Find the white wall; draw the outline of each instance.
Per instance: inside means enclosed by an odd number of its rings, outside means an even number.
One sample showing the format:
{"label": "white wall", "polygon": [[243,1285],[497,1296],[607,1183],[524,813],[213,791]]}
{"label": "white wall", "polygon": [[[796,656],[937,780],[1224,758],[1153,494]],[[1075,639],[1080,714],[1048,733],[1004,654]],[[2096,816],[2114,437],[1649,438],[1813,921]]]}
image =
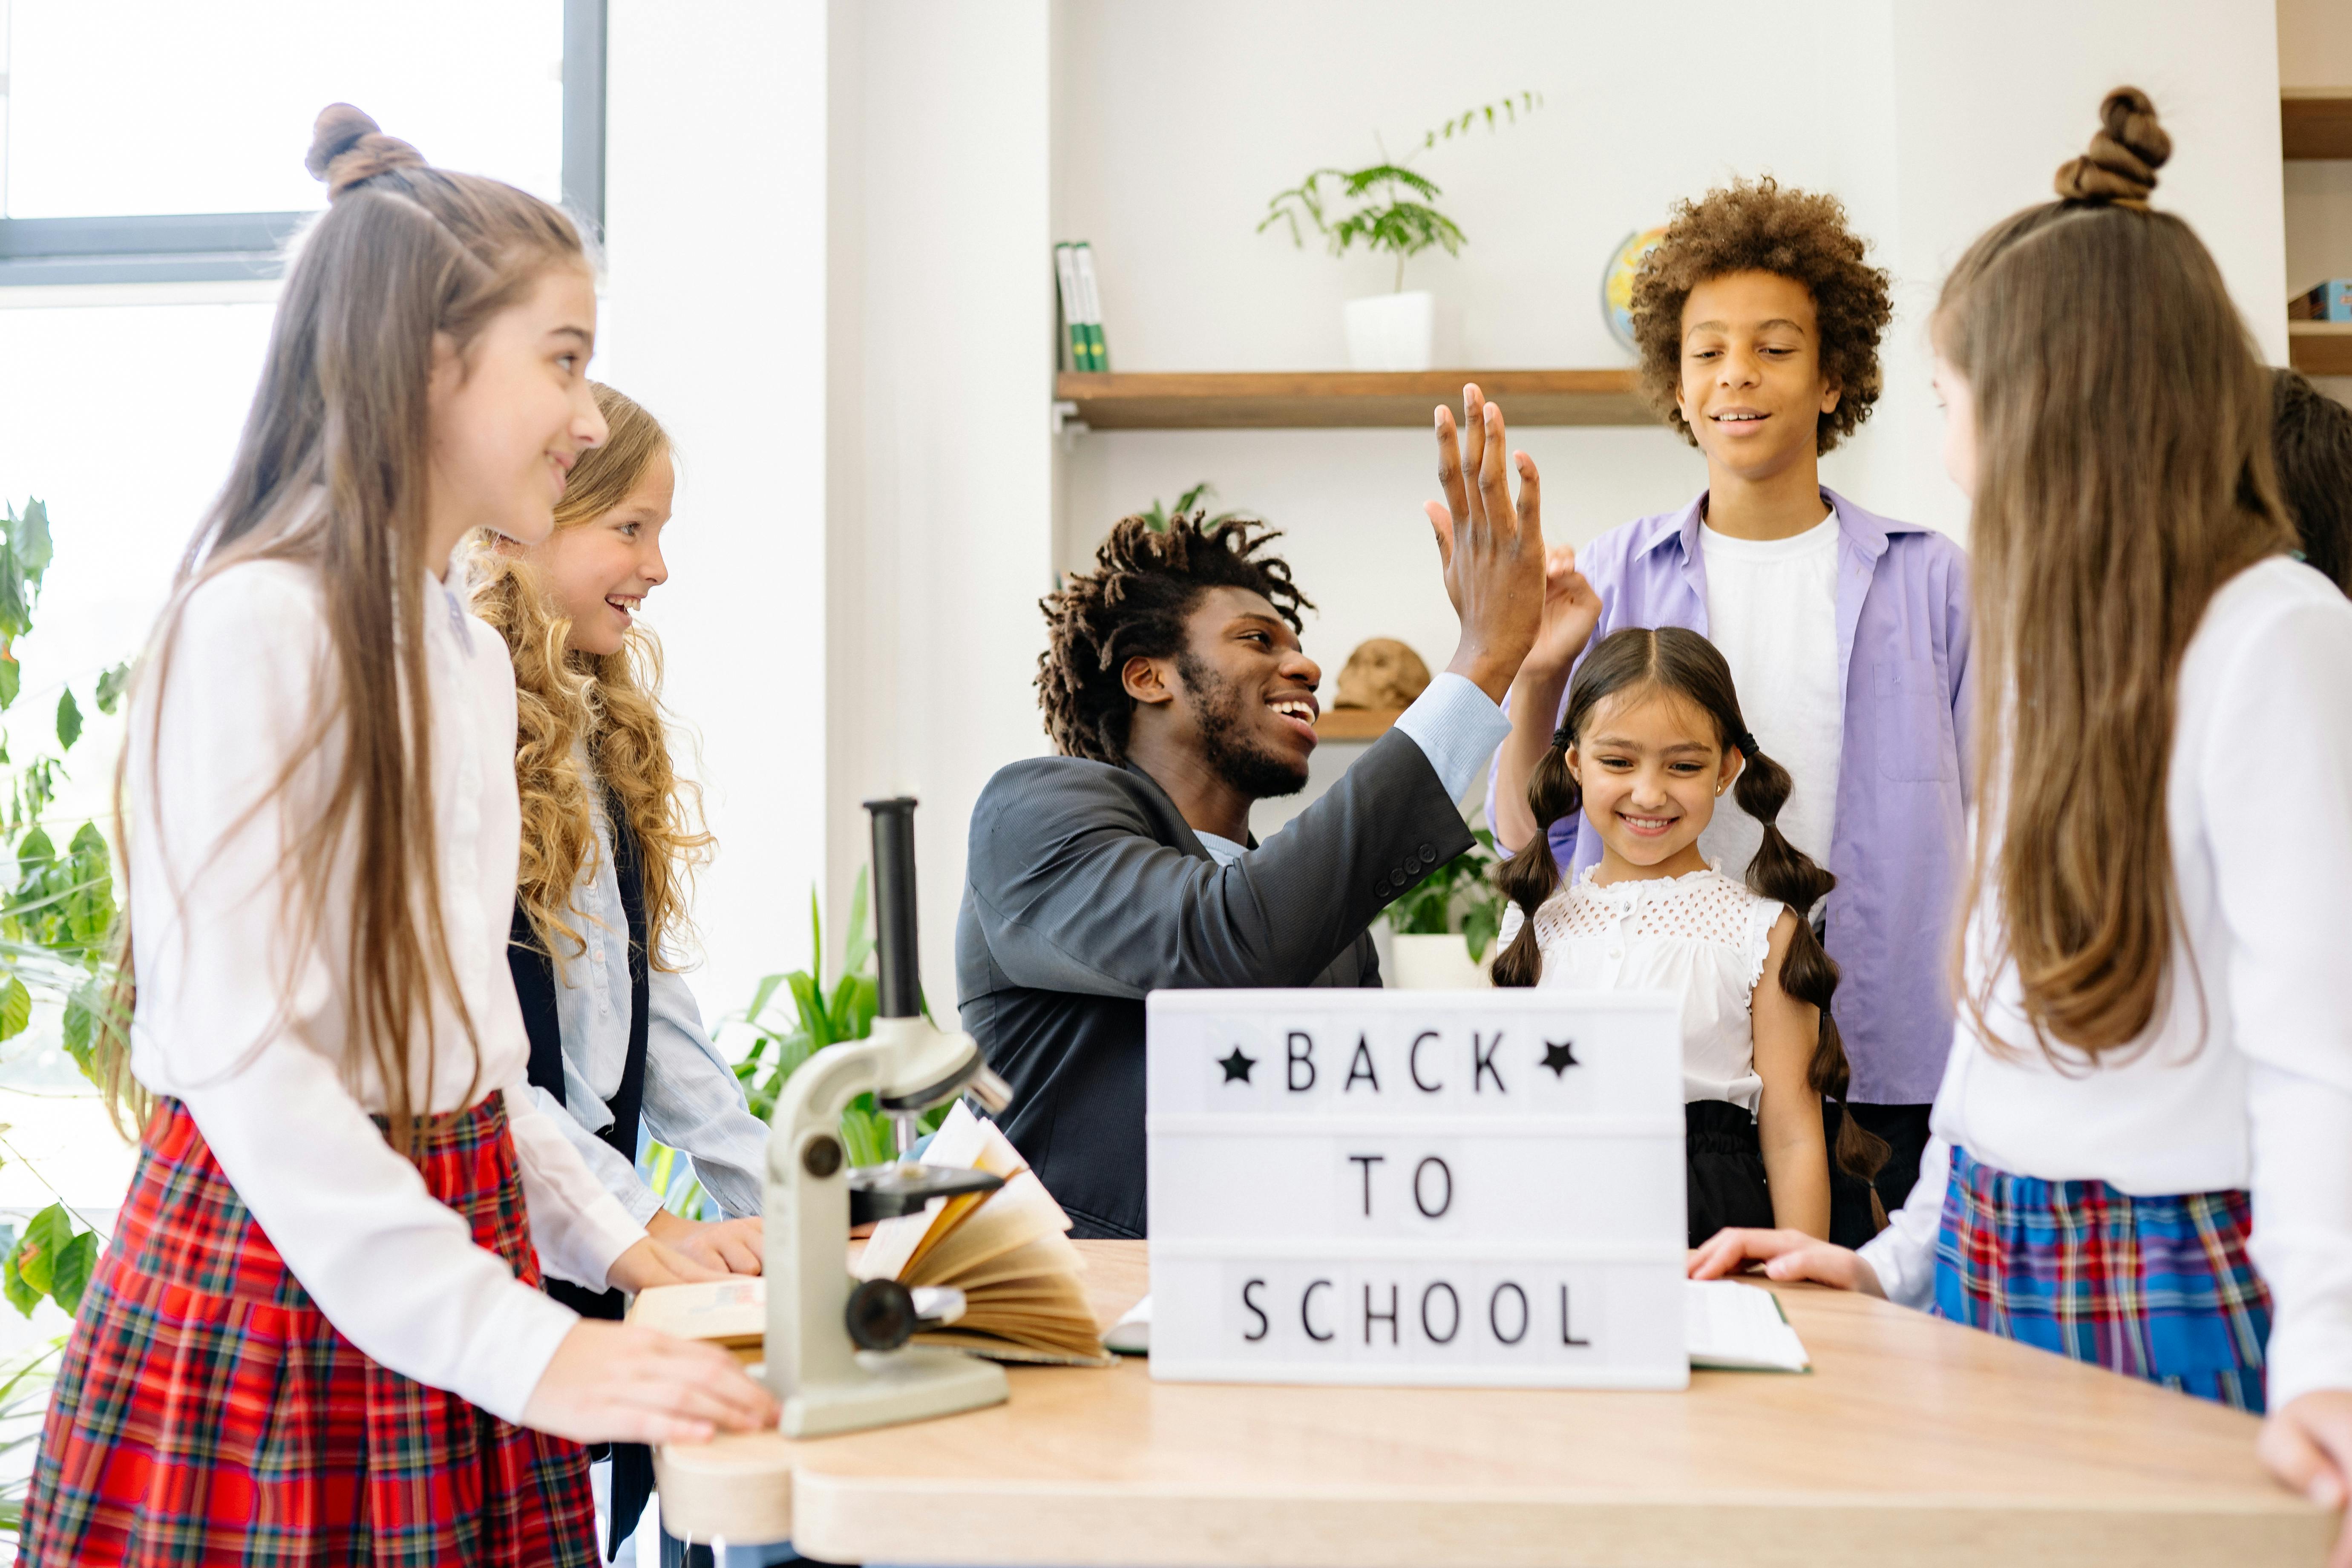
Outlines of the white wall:
{"label": "white wall", "polygon": [[1881,436],[1893,489],[1927,492],[1914,514],[1961,532],[1966,508],[1940,476],[1940,421],[1925,392],[1929,365],[1920,328],[1941,276],[1985,226],[2019,207],[2049,199],[2056,168],[2087,143],[2105,92],[2126,82],[2149,93],[2175,143],[2154,202],[2190,222],[2210,249],[2266,360],[2285,363],[2276,31],[2269,5],[2204,0],[1980,0],[1966,7],[1894,5],[1895,111],[1890,130],[1900,199],[1885,244],[1912,289],[1889,370],[1889,416]]}
{"label": "white wall", "polygon": [[2339,0],[2277,0],[2275,11],[2281,44],[2280,65],[2283,87],[2341,89],[2352,86],[2352,16]]}
{"label": "white wall", "polygon": [[952,945],[970,812],[988,777],[1003,763],[1046,750],[1031,687],[1044,631],[1034,603],[1050,585],[1052,563],[1049,49],[1048,0],[872,0],[835,7],[833,177],[855,188],[836,193],[831,360],[833,593],[827,672],[832,882],[839,909],[868,841],[860,800],[896,793],[916,795],[923,979],[934,1013],[945,1019],[956,1000]]}
{"label": "white wall", "polygon": [[663,540],[673,579],[648,602],[646,620],[665,636],[669,705],[700,738],[699,774],[719,855],[698,886],[694,906],[709,962],[694,981],[708,1021],[744,1005],[755,976],[807,962],[809,892],[824,877],[825,592],[825,286],[826,10],[814,0],[709,0],[689,6],[614,0],[610,10],[607,124],[608,280],[595,373],[647,405],[669,427],[682,458],[676,518]]}
{"label": "white wall", "polygon": [[[1254,233],[1269,196],[1315,167],[1408,151],[1444,114],[1532,87],[1547,102],[1517,127],[1418,155],[1470,240],[1458,259],[1433,252],[1410,264],[1406,285],[1433,289],[1454,328],[1440,362],[1481,366],[1601,366],[1631,363],[1607,334],[1597,304],[1601,268],[1622,236],[1663,221],[1672,202],[1740,174],[1835,192],[1895,283],[1898,314],[1885,348],[1886,388],[1869,424],[1823,467],[1826,482],[1876,510],[1965,533],[1965,503],[1942,475],[1923,329],[1940,277],[1973,237],[2000,216],[2047,196],[2056,166],[2088,142],[2104,92],[2129,81],[2151,92],[2179,146],[2158,197],[2203,233],[2269,356],[2284,361],[2275,36],[2267,6],[2087,0],[1928,7],[1885,0],[1650,7],[1640,48],[1623,34],[1622,8],[1587,0],[1498,0],[1462,25],[1438,25],[1409,0],[1265,5],[1234,0],[1174,5],[1057,0],[1055,237],[1090,239],[1098,260],[1113,367],[1127,370],[1340,368],[1340,301],[1390,286],[1388,264]],[[1397,432],[1100,433],[1079,437],[1063,463],[1058,561],[1078,568],[1116,517],[1208,478],[1223,506],[1264,511],[1320,611],[1306,637],[1328,679],[1365,636],[1399,635],[1440,666],[1454,636],[1418,505],[1433,489],[1429,436]],[[1543,468],[1548,536],[1579,542],[1632,516],[1680,505],[1704,483],[1704,467],[1680,440],[1656,430],[1527,430],[1514,435]]]}

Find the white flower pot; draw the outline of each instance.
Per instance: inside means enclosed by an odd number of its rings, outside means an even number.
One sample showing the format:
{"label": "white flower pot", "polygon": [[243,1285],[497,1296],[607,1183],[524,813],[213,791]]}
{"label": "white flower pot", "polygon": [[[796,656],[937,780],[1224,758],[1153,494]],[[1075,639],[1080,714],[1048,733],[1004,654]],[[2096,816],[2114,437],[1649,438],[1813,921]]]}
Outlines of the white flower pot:
{"label": "white flower pot", "polygon": [[1434,296],[1424,289],[1378,295],[1348,300],[1343,307],[1350,367],[1358,371],[1392,372],[1424,371],[1431,369],[1434,327]]}
{"label": "white flower pot", "polygon": [[1492,984],[1486,963],[1471,960],[1462,933],[1414,934],[1396,933],[1392,938],[1395,973],[1386,979],[1391,988],[1409,990],[1442,990],[1489,988]]}

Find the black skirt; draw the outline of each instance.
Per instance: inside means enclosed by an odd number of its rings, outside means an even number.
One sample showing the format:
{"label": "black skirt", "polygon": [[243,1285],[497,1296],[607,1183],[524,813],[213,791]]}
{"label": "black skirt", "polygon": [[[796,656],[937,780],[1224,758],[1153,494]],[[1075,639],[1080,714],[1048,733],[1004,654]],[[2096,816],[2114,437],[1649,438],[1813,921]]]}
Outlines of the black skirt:
{"label": "black skirt", "polygon": [[[1685,1142],[1688,1245],[1696,1247],[1724,1227],[1771,1228],[1775,1222],[1756,1121],[1748,1110],[1725,1101],[1685,1102]],[[1831,1241],[1851,1247],[1859,1247],[1876,1232],[1868,1184],[1838,1169],[1832,1160],[1829,1173],[1832,1200]],[[1835,1101],[1823,1100],[1825,1145],[1833,1149],[1843,1110]]]}
{"label": "black skirt", "polygon": [[1688,1245],[1696,1247],[1725,1227],[1770,1228],[1774,1221],[1756,1122],[1747,1109],[1727,1102],[1702,1100],[1685,1103]]}

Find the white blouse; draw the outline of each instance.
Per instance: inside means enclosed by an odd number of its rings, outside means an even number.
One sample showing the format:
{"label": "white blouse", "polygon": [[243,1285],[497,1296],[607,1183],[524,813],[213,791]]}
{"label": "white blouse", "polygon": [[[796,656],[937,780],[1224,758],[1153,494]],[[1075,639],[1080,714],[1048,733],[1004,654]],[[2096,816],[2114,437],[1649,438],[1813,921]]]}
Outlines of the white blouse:
{"label": "white blouse", "polygon": [[[315,572],[288,562],[251,562],[225,570],[188,595],[173,646],[147,656],[166,687],[142,679],[131,703],[128,787],[137,998],[131,1030],[131,1070],[150,1090],[183,1100],[224,1171],[293,1274],[336,1328],[374,1361],[515,1421],[575,1316],[473,1243],[467,1222],[428,1194],[419,1174],[368,1119],[385,1100],[372,1067],[346,1081],[341,1003],[352,869],[347,858],[335,868],[318,925],[289,930],[283,872],[299,823],[320,810],[341,731],[297,765],[281,794],[268,794],[297,751],[331,669],[322,597]],[[539,1258],[549,1272],[601,1289],[613,1261],[644,1234],[525,1091],[529,1047],[504,954],[516,886],[520,823],[512,762],[517,723],[511,666],[500,637],[428,577],[425,623],[439,882],[450,958],[480,1046],[477,1064],[446,996],[429,1010],[430,1048],[413,1052],[414,1100],[437,1114],[503,1091]]]}
{"label": "white blouse", "polygon": [[[2352,1389],[2352,605],[2320,574],[2281,557],[2249,567],[2214,595],[2180,666],[2167,790],[2167,823],[2178,900],[2168,991],[2140,1040],[2090,1063],[2072,1050],[2053,1068],[2023,1022],[2013,966],[2004,966],[1993,988],[1988,1022],[2005,1050],[1998,1055],[1960,1014],[1933,1114],[1931,1141],[1911,1200],[1864,1250],[1891,1298],[1925,1308],[1933,1299],[1935,1245],[1953,1144],[2002,1172],[2050,1180],[2099,1180],[2140,1196],[2251,1189],[2253,1207],[2251,1256],[2273,1291],[2274,1314],[2267,1354],[2270,1408],[2315,1388]],[[1982,988],[1989,909],[1971,929],[1966,974],[1972,990]]]}
{"label": "white blouse", "polygon": [[[1783,904],[1755,893],[1716,866],[1673,878],[1599,884],[1591,867],[1538,907],[1533,918],[1542,966],[1538,985],[1578,990],[1662,990],[1681,995],[1685,1102],[1720,1100],[1756,1112],[1763,1085],[1755,1069],[1750,1006]],[[1510,942],[1523,923],[1516,904],[1506,912],[1497,943]]]}
{"label": "white blouse", "polygon": [[[589,788],[597,851],[577,879],[568,927],[583,944],[581,951],[557,942],[555,1003],[565,1078],[563,1101],[534,1085],[531,1093],[611,1192],[640,1224],[658,1211],[661,1199],[638,1178],[635,1163],[596,1135],[614,1123],[610,1108],[625,1071],[633,1005],[626,926],[602,788],[583,745],[574,753]],[[647,1046],[641,1109],[645,1127],[654,1138],[691,1156],[698,1179],[730,1218],[761,1212],[768,1128],[749,1111],[743,1088],[706,1032],[694,997],[681,974],[654,967],[648,973]]]}

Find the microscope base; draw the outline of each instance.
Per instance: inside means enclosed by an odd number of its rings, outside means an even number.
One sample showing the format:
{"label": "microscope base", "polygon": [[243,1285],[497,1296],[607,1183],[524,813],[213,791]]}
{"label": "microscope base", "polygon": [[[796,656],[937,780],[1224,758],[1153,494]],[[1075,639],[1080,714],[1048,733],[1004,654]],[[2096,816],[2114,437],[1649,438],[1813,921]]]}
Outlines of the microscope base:
{"label": "microscope base", "polygon": [[1008,1399],[1008,1384],[1003,1369],[995,1363],[955,1351],[910,1347],[887,1352],[857,1353],[857,1374],[843,1381],[805,1385],[784,1400],[781,1429],[786,1436],[811,1437],[908,1422],[995,1405]]}

